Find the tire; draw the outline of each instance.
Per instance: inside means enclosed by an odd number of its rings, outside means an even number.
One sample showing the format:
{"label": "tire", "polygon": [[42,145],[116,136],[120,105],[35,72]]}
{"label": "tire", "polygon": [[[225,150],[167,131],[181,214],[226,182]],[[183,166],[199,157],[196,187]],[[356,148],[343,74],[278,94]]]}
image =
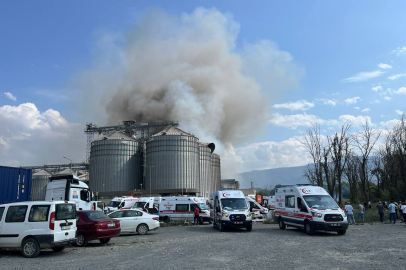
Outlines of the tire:
{"label": "tire", "polygon": [[52,247],[51,249],[55,252],[60,252],[64,250],[65,248],[65,246],[60,246],[56,247]]}
{"label": "tire", "polygon": [[102,238],[104,239],[99,239],[100,243],[102,244],[106,244],[110,242],[111,238]]}
{"label": "tire", "polygon": [[281,216],[280,218],[279,216],[279,222],[278,220],[279,226],[279,227],[281,230],[285,230],[286,229],[286,225],[284,223]]}
{"label": "tire", "polygon": [[336,232],[340,235],[345,235],[346,234],[346,230],[340,230],[342,231],[338,231]]}
{"label": "tire", "polygon": [[220,220],[218,227],[219,227],[219,231],[221,232],[224,232],[224,226],[223,226],[221,221]]}
{"label": "tire", "polygon": [[252,223],[250,223],[250,224],[246,226],[246,230],[249,232],[253,231],[252,230]]}
{"label": "tire", "polygon": [[138,226],[136,230],[139,235],[143,235],[147,234],[149,229],[147,225],[145,224],[142,224],[138,225]]}
{"label": "tire", "polygon": [[310,235],[314,235],[315,232],[313,226],[309,223],[311,222],[306,222],[304,228],[304,229],[306,233],[306,234]]}
{"label": "tire", "polygon": [[77,234],[79,235],[77,236],[75,245],[79,247],[83,247],[87,246],[88,242],[88,240],[86,236],[84,234],[80,233],[81,234]]}
{"label": "tire", "polygon": [[21,251],[23,256],[27,258],[33,258],[38,256],[40,252],[40,246],[38,242],[33,238],[29,238],[25,240],[24,240],[21,246]]}
{"label": "tire", "polygon": [[199,225],[203,225],[204,223],[203,218],[199,217]]}
{"label": "tire", "polygon": [[170,217],[168,216],[164,216],[162,220],[163,220],[164,223],[169,223],[170,221]]}

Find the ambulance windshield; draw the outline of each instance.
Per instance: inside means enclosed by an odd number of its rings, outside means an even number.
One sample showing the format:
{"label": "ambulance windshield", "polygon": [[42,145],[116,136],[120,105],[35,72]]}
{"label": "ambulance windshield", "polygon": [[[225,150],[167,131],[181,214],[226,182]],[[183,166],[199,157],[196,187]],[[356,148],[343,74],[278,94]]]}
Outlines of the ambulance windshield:
{"label": "ambulance windshield", "polygon": [[200,209],[201,210],[209,210],[208,206],[204,203],[200,203],[198,204]]}
{"label": "ambulance windshield", "polygon": [[336,203],[330,196],[326,195],[304,195],[303,197],[309,207],[315,209],[338,209],[338,205]]}
{"label": "ambulance windshield", "polygon": [[145,206],[146,202],[136,202],[133,206],[132,208],[143,208]]}
{"label": "ambulance windshield", "polygon": [[120,203],[119,201],[110,201],[110,203],[106,206],[113,207],[117,207],[121,204]]}
{"label": "ambulance windshield", "polygon": [[222,208],[225,210],[233,210],[238,209],[243,210],[248,209],[248,207],[245,199],[243,198],[224,198],[226,199],[221,199]]}

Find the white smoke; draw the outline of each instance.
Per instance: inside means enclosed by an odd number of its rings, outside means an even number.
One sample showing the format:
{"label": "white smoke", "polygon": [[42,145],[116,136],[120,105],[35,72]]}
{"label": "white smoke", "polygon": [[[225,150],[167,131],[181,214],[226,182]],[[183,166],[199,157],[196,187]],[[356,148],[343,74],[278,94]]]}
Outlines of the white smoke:
{"label": "white smoke", "polygon": [[215,9],[198,8],[190,14],[183,13],[179,19],[159,11],[151,11],[137,21],[135,28],[125,35],[113,34],[104,35],[100,40],[99,46],[100,50],[94,67],[83,73],[79,82],[86,89],[84,92],[89,119],[99,124],[117,124],[125,120],[148,121],[158,121],[179,120],[181,129],[193,133],[202,141],[222,143],[229,146],[218,149],[232,149],[232,144],[249,136],[267,123],[269,102],[280,94],[295,87],[303,73],[302,69],[296,67],[290,54],[279,50],[274,43],[264,40],[254,44],[245,44],[242,50],[237,49],[236,42],[240,28],[231,15],[222,13]]}

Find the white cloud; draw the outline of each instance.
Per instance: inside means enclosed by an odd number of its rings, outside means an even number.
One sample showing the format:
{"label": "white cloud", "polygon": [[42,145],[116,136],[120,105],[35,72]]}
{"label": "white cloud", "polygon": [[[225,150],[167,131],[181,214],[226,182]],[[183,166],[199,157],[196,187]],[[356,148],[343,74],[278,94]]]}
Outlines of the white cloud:
{"label": "white cloud", "polygon": [[400,110],[395,110],[397,114],[402,115],[403,115],[404,112]]}
{"label": "white cloud", "polygon": [[359,110],[361,108],[359,107],[354,107],[354,109]]}
{"label": "white cloud", "polygon": [[354,98],[350,98],[343,101],[348,105],[351,104],[356,104],[360,98],[361,97],[352,97]]}
{"label": "white cloud", "polygon": [[406,94],[406,87],[403,87],[399,88],[400,89],[394,91],[395,94]]}
{"label": "white cloud", "polygon": [[9,100],[17,101],[17,99],[12,93],[8,92],[4,92],[3,94],[8,98],[11,99]]}
{"label": "white cloud", "polygon": [[370,110],[370,108],[366,108],[361,111],[363,112],[369,112]]}
{"label": "white cloud", "polygon": [[288,109],[292,111],[299,110],[307,110],[312,108],[313,106],[314,108],[314,103],[309,102],[305,100],[298,100],[300,101],[293,102],[289,102],[281,104],[275,104],[273,107],[277,109]]}
{"label": "white cloud", "polygon": [[406,76],[406,73],[402,73],[398,74],[388,77],[388,79],[393,80],[400,79],[398,78]]}
{"label": "white cloud", "polygon": [[375,100],[370,103],[372,104],[376,104],[380,103],[380,100]]}
{"label": "white cloud", "polygon": [[325,105],[329,105],[333,106],[333,107],[337,105],[338,101],[333,99],[332,100],[322,99],[316,99],[316,101],[320,101]]}
{"label": "white cloud", "polygon": [[269,122],[277,126],[285,127],[287,128],[296,129],[299,127],[310,127],[314,124],[326,125],[328,126],[339,127],[343,125],[344,123],[348,122],[354,126],[359,126],[364,125],[366,121],[372,125],[371,118],[368,116],[366,116],[341,115],[338,119],[330,119],[326,120],[322,119],[315,115],[302,114],[290,115],[283,115],[276,113],[271,115]]}
{"label": "white cloud", "polygon": [[392,51],[392,53],[396,53],[398,56],[403,55],[405,55],[406,53],[406,46],[402,46],[404,47],[399,47]]}
{"label": "white cloud", "polygon": [[380,125],[384,128],[391,129],[397,125],[397,124],[401,121],[397,119],[393,119],[385,122],[380,122]]}
{"label": "white cloud", "polygon": [[376,92],[379,91],[383,89],[382,86],[378,85],[379,86],[372,87],[372,90]]}
{"label": "white cloud", "polygon": [[0,165],[22,166],[61,163],[65,162],[61,155],[67,156],[77,162],[82,162],[85,156],[86,142],[86,137],[83,133],[83,126],[74,123],[70,123],[55,110],[49,109],[41,113],[33,103],[25,103],[17,106],[11,106],[7,105],[0,107]]}
{"label": "white cloud", "polygon": [[388,101],[392,99],[391,97],[385,96],[384,99]]}
{"label": "white cloud", "polygon": [[388,64],[381,63],[377,65],[379,66],[378,67],[382,69],[391,69],[392,67],[392,66]]}
{"label": "white cloud", "polygon": [[360,82],[369,80],[373,78],[380,77],[383,73],[384,75],[384,71],[380,70],[375,70],[377,71],[365,72],[361,72],[353,76],[342,80],[344,82]]}

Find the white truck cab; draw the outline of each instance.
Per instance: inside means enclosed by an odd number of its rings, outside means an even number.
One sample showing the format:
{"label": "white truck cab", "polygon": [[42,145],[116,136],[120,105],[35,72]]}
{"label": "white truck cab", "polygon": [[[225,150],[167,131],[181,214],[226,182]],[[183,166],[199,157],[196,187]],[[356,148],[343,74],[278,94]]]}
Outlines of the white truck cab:
{"label": "white truck cab", "polygon": [[4,204],[0,205],[0,248],[21,248],[22,255],[29,258],[38,256],[42,248],[51,248],[56,252],[60,252],[68,245],[75,242],[76,232],[76,206],[74,202],[62,201],[27,201],[24,202]]}
{"label": "white truck cab", "polygon": [[250,211],[253,216],[254,219],[263,219],[268,213],[268,209],[262,206],[256,201],[252,198],[248,196],[246,196],[246,199],[247,201],[250,205]]}
{"label": "white truck cab", "polygon": [[92,201],[93,194],[88,185],[81,181],[74,175],[62,175],[50,177],[50,182],[47,186],[45,200],[48,201],[53,201],[58,200],[75,202],[76,206],[76,210],[98,210],[94,207],[99,202]]}
{"label": "white truck cab", "polygon": [[247,231],[252,231],[252,217],[250,212],[249,205],[242,191],[238,190],[234,190],[224,189],[213,193],[211,196],[211,204],[213,208],[211,214],[213,221],[213,228],[218,227],[220,231],[224,231],[228,227],[242,227],[247,229]]}
{"label": "white truck cab", "polygon": [[337,204],[324,188],[318,186],[306,185],[293,185],[289,186],[284,186],[277,188],[275,193],[276,201],[275,219],[279,224],[280,229],[284,230],[287,226],[303,228],[307,234],[312,235],[317,230],[334,231],[342,235],[346,233],[348,226],[347,218],[345,213]]}
{"label": "white truck cab", "polygon": [[206,221],[210,223],[210,212],[209,208],[206,203],[206,198],[200,197],[162,197],[161,202],[159,206],[159,213],[160,219],[166,222],[168,220],[194,220],[194,211],[196,206],[199,210],[199,225]]}
{"label": "white truck cab", "polygon": [[116,197],[111,200],[106,206],[105,208],[105,212],[110,212],[114,211],[119,210],[131,209],[135,203],[139,201],[139,198],[134,197],[130,196],[122,196],[120,197]]}

